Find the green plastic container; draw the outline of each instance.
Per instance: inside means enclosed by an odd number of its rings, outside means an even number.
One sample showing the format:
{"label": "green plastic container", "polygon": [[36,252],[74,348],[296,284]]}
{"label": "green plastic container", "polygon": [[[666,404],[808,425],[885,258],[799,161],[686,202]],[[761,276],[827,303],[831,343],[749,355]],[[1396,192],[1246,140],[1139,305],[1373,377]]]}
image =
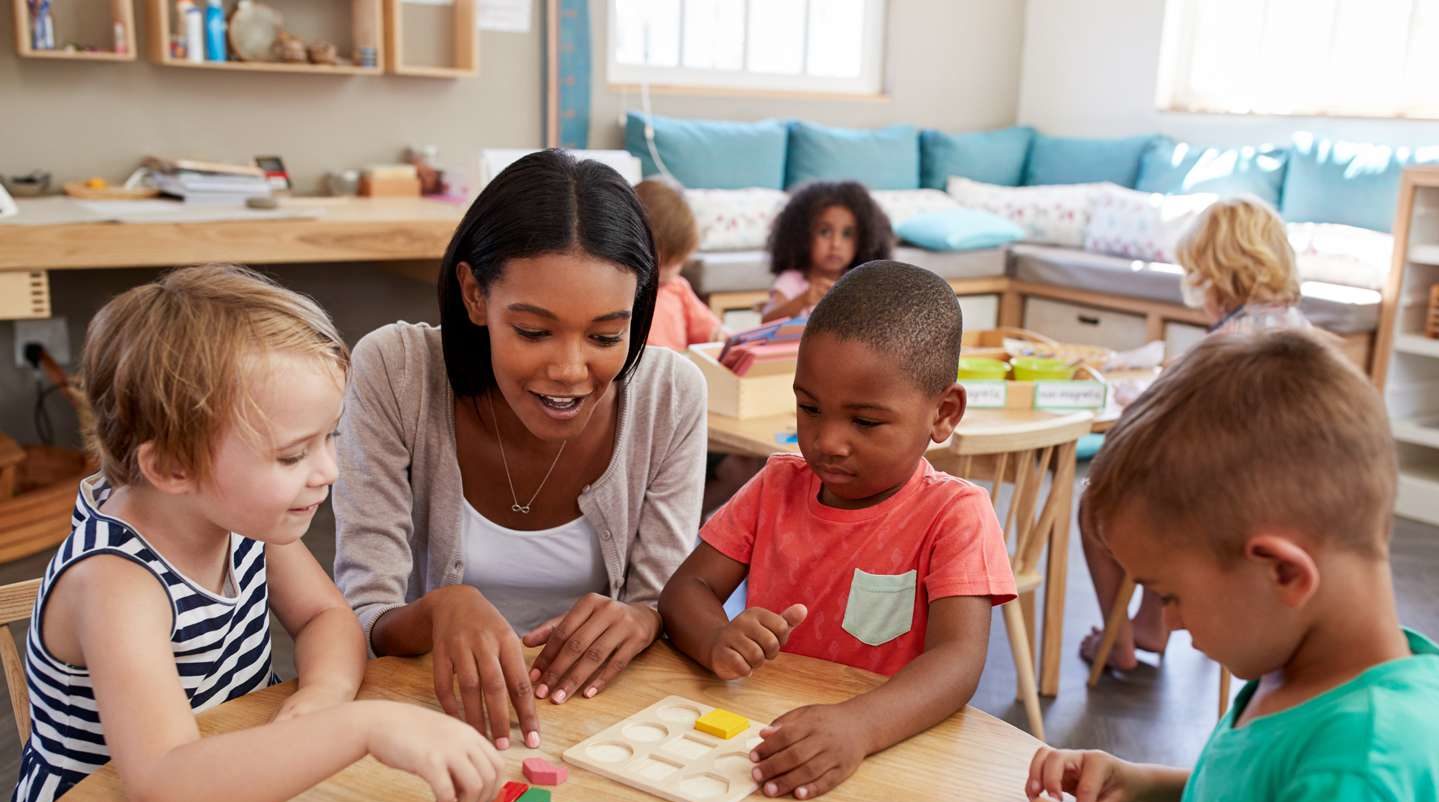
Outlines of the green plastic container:
{"label": "green plastic container", "polygon": [[1001,381],[1007,378],[1009,370],[1009,364],[1001,360],[981,357],[961,357],[958,364],[957,380],[962,381],[969,380],[973,381],[986,380]]}
{"label": "green plastic container", "polygon": [[1059,359],[1038,357],[1016,357],[1012,361],[1016,381],[1063,381],[1072,379],[1077,368]]}

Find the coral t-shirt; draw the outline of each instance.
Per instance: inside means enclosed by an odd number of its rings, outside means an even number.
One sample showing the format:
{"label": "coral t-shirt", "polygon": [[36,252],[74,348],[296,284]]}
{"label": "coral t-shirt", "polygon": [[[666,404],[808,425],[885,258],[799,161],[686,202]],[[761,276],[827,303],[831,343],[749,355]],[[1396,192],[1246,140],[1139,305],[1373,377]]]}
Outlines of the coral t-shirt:
{"label": "coral t-shirt", "polygon": [[720,320],[697,296],[688,281],[680,276],[659,286],[647,344],[664,347],[683,352],[690,345],[709,341],[720,325]]}
{"label": "coral t-shirt", "polygon": [[706,544],[748,567],[748,605],[780,612],[796,602],[808,606],[808,618],[793,631],[783,650],[891,675],[923,653],[930,603],[948,596],[987,596],[996,606],[1016,597],[1016,587],[1003,535],[986,490],[937,470],[922,458],[910,480],[892,497],[867,509],[843,510],[819,502],[820,480],[799,455],[772,456],[764,469],[711,518],[700,533]]}

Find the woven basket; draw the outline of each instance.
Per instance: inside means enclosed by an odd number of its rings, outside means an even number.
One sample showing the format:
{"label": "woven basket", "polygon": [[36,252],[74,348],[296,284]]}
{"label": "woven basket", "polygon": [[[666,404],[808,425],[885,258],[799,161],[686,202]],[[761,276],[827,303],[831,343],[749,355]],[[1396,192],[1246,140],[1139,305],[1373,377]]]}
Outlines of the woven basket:
{"label": "woven basket", "polygon": [[1435,284],[1431,288],[1425,327],[1425,335],[1431,338],[1439,338],[1439,284]]}

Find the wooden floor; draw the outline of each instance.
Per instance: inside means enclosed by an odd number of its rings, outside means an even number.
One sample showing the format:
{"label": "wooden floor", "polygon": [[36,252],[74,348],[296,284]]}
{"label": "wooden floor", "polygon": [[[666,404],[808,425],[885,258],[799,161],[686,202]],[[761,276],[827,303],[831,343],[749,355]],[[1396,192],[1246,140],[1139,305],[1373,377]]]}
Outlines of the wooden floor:
{"label": "wooden floor", "polygon": [[[1060,696],[1043,702],[1050,744],[1103,749],[1133,760],[1181,765],[1192,765],[1216,719],[1218,678],[1216,665],[1191,648],[1187,633],[1176,633],[1160,666],[1155,659],[1124,676],[1110,674],[1092,692],[1085,687],[1088,666],[1077,655],[1079,639],[1101,620],[1078,542],[1071,547]],[[1402,623],[1434,636],[1439,630],[1439,532],[1438,528],[1401,520],[1396,526],[1391,551]],[[1023,728],[1025,720],[1022,708],[1014,702],[1014,672],[1002,621],[995,613],[986,670],[972,704]],[[8,705],[0,705],[0,790],[14,787],[20,751]],[[328,504],[321,509],[305,541],[328,570],[334,555],[334,523]],[[38,576],[48,561],[47,554],[0,567],[0,584]],[[283,677],[293,677],[291,644],[280,625],[274,622],[276,667]],[[18,642],[24,639],[18,624],[14,630]]]}

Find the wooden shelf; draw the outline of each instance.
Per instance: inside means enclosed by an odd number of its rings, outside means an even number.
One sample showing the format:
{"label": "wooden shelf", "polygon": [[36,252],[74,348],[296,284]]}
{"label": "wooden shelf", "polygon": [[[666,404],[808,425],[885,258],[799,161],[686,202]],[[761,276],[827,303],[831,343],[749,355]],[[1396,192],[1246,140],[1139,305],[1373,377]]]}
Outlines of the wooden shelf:
{"label": "wooden shelf", "polygon": [[1439,458],[1431,463],[1406,463],[1401,461],[1398,478],[1395,511],[1397,515],[1435,525],[1439,525]]}
{"label": "wooden shelf", "polygon": [[1394,350],[1400,352],[1416,355],[1439,358],[1439,339],[1434,339],[1418,334],[1398,334],[1394,341]]}
{"label": "wooden shelf", "polygon": [[1439,266],[1439,244],[1418,244],[1410,247],[1408,254],[1408,260],[1417,264],[1432,265]]}
{"label": "wooden shelf", "polygon": [[1439,418],[1431,418],[1396,420],[1391,421],[1391,427],[1395,441],[1439,449]]}
{"label": "wooden shelf", "polygon": [[173,0],[148,0],[148,21],[152,34],[150,38],[150,58],[153,63],[168,67],[224,71],[342,76],[375,76],[383,74],[384,52],[380,29],[383,22],[380,7],[380,0],[350,0],[353,40],[353,48],[372,47],[376,50],[376,65],[367,67],[356,64],[327,65],[304,62],[218,61],[192,61],[171,56],[169,46],[172,35]]}
{"label": "wooden shelf", "polygon": [[[133,8],[130,0],[111,0],[110,5],[111,28],[108,41],[113,42],[113,24],[118,22],[124,26],[125,52],[103,51],[34,50],[31,45],[31,26],[27,0],[12,0],[17,54],[24,58],[94,62],[131,62],[136,60],[136,40]],[[64,28],[62,24],[59,39],[64,40]],[[52,20],[56,12],[52,10]]]}
{"label": "wooden shelf", "polygon": [[452,79],[478,75],[478,43],[475,0],[452,0],[451,16],[447,28],[452,36],[453,66],[440,66],[407,64],[404,56],[405,46],[404,0],[385,0],[386,69],[389,73],[401,76]]}

